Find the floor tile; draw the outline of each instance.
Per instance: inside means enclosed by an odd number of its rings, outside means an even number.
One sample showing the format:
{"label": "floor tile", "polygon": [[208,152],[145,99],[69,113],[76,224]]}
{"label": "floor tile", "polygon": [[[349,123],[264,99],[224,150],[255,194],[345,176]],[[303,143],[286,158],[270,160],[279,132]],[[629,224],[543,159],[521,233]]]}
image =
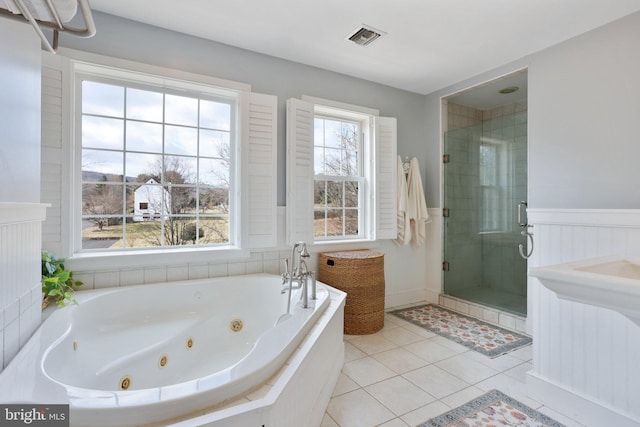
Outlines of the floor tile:
{"label": "floor tile", "polygon": [[436,342],[449,348],[453,350],[457,353],[462,353],[470,351],[470,349],[456,342],[442,336],[437,336],[432,339],[433,342]]}
{"label": "floor tile", "polygon": [[492,358],[485,355],[476,351],[469,351],[463,354],[473,360],[498,371],[503,371],[514,367],[524,362],[522,360],[507,354]]}
{"label": "floor tile", "polygon": [[395,328],[387,330],[383,330],[379,333],[386,339],[397,345],[401,346],[420,341],[425,338],[402,327],[395,326]]}
{"label": "floor tile", "polygon": [[533,346],[531,345],[527,345],[527,346],[520,348],[509,353],[507,354],[509,355],[517,358],[524,361],[531,361],[533,356]]}
{"label": "floor tile", "polygon": [[380,425],[379,427],[409,427],[409,425],[407,424],[399,418],[397,418],[390,421]]}
{"label": "floor tile", "polygon": [[455,408],[465,404],[470,401],[486,393],[485,391],[478,388],[474,386],[471,386],[441,399],[441,401],[450,407]]}
{"label": "floor tile", "polygon": [[401,319],[396,316],[385,313],[384,319],[385,325],[389,324],[402,325],[406,323],[405,321]]}
{"label": "floor tile", "polygon": [[528,397],[526,391],[526,383],[519,381],[514,378],[503,373],[501,373],[476,384],[475,386],[485,391],[496,389],[500,390],[503,393],[535,409],[539,408],[542,404]]}
{"label": "floor tile", "polygon": [[362,351],[370,355],[382,352],[397,347],[397,345],[383,337],[379,332],[377,334],[358,336],[348,342],[353,345]]}
{"label": "floor tile", "polygon": [[360,388],[360,386],[347,376],[343,373],[340,373],[338,380],[334,389],[332,397],[334,397],[354,390]]}
{"label": "floor tile", "polygon": [[324,416],[321,424],[320,427],[340,427],[328,414],[324,414],[326,415]]}
{"label": "floor tile", "polygon": [[366,387],[365,390],[396,415],[402,415],[421,407],[436,400],[435,398],[404,378],[397,376]]}
{"label": "floor tile", "polygon": [[447,358],[454,356],[458,353],[448,347],[442,345],[429,339],[424,340],[404,346],[405,349],[413,353],[431,363],[434,363]]}
{"label": "floor tile", "polygon": [[460,378],[468,383],[473,384],[486,379],[494,375],[498,374],[498,371],[488,367],[465,356],[465,354],[461,354],[435,363],[435,365]]}
{"label": "floor tile", "polygon": [[436,401],[423,407],[402,416],[401,419],[406,423],[411,426],[416,426],[420,425],[429,419],[435,417],[452,409],[445,404],[440,401]]}
{"label": "floor tile", "polygon": [[420,425],[430,419],[462,405],[493,389],[497,389],[531,407],[571,427],[585,427],[580,424],[526,396],[525,373],[532,368],[532,346],[527,346],[495,358],[491,358],[467,348],[453,341],[392,315],[385,314],[385,326],[381,331],[370,335],[346,335],[344,339],[345,345],[345,363],[336,385],[321,427],[404,427]]}
{"label": "floor tile", "polygon": [[398,374],[402,374],[419,368],[427,365],[429,362],[423,359],[403,348],[398,348],[373,355],[372,357],[380,362],[384,365]]}
{"label": "floor tile", "polygon": [[396,376],[396,374],[388,368],[376,360],[369,356],[364,358],[345,363],[343,369],[343,373],[345,374],[359,385],[362,387]]}
{"label": "floor tile", "polygon": [[345,361],[350,361],[365,357],[367,356],[367,354],[361,350],[354,346],[349,342],[345,342]]}
{"label": "floor tile", "polygon": [[470,384],[440,368],[433,365],[429,365],[422,368],[403,374],[404,377],[416,385],[430,394],[440,399],[470,386]]}
{"label": "floor tile", "polygon": [[532,362],[526,362],[504,371],[504,374],[508,375],[522,382],[526,382],[526,373],[532,370]]}
{"label": "floor tile", "polygon": [[360,389],[331,399],[327,408],[327,412],[336,423],[342,427],[373,427],[395,418],[395,415],[365,391]]}
{"label": "floor tile", "polygon": [[546,415],[563,424],[567,427],[584,427],[584,425],[570,418],[565,416],[554,410],[546,406],[541,406],[543,407],[536,409],[540,412]]}
{"label": "floor tile", "polygon": [[423,337],[424,338],[432,338],[437,336],[438,335],[422,327],[408,322],[403,322],[405,323],[402,327],[410,331]]}

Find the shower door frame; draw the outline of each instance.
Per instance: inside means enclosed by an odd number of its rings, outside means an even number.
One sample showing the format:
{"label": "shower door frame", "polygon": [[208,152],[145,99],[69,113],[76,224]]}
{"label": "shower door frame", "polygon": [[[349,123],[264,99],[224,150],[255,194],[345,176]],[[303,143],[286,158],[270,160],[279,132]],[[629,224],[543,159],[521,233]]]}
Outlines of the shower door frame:
{"label": "shower door frame", "polygon": [[[447,116],[449,100],[460,94],[503,79],[510,76],[523,73],[528,73],[528,67],[525,66],[455,91],[440,97],[440,112],[441,116],[440,125],[440,175],[441,179],[440,184],[440,205],[442,209],[441,226],[440,230],[441,234],[440,251],[442,264],[440,293],[441,297],[451,297],[471,303],[489,308],[495,311],[503,311],[510,314],[525,318],[529,312],[528,293],[526,290],[526,313],[516,313],[512,311],[484,303],[471,300],[467,300],[462,297],[448,295],[445,290],[445,276],[447,267],[449,267],[445,258],[445,248],[447,219],[444,213],[448,207],[445,204],[445,174],[446,160],[447,155],[445,141],[445,136],[448,129],[448,120]],[[528,200],[529,186],[527,182],[526,195],[524,201]],[[529,159],[527,154],[527,171],[529,167]],[[524,246],[526,253],[528,245],[528,241]],[[520,257],[516,249],[516,256]],[[529,278],[524,278],[527,283]],[[527,139],[529,133],[527,127]]]}

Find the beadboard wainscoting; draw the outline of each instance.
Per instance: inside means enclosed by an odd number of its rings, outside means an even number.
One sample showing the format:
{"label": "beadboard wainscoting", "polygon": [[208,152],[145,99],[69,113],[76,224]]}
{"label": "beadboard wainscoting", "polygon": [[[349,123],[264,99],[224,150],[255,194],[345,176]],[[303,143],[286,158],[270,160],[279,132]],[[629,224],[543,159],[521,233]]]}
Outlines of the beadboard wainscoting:
{"label": "beadboard wainscoting", "polygon": [[[527,375],[527,390],[531,397],[560,412],[589,426],[615,425],[620,426],[638,426],[640,421],[640,326],[615,311],[560,299],[533,277],[528,277],[529,319],[532,323],[534,349],[533,368]],[[609,255],[640,256],[640,210],[576,210],[530,209],[528,213],[529,223],[533,225],[535,248],[528,267],[538,267]]]}
{"label": "beadboard wainscoting", "polygon": [[4,369],[40,325],[42,300],[40,264],[41,232],[41,224],[45,217],[47,205],[31,203],[0,203],[0,368]]}

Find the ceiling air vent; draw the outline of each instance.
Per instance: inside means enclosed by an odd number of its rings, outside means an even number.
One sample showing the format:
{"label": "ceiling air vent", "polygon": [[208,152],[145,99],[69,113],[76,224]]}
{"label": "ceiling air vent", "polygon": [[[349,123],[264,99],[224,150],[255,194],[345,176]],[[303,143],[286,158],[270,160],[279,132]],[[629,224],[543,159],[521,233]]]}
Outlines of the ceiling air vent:
{"label": "ceiling air vent", "polygon": [[368,45],[377,39],[386,34],[386,33],[368,26],[364,26],[359,27],[350,33],[347,37],[347,39],[359,45],[364,46]]}

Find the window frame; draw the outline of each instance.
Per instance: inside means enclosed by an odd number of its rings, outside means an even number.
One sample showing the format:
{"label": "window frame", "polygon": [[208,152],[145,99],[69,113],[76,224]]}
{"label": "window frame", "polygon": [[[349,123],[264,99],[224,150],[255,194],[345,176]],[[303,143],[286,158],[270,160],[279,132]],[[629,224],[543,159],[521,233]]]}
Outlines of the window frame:
{"label": "window frame", "polygon": [[[480,210],[478,213],[481,220],[479,234],[495,234],[508,232],[509,222],[506,216],[506,203],[504,195],[508,187],[508,178],[505,163],[508,149],[506,141],[485,138],[480,140],[478,156],[481,156],[482,147],[489,147],[494,153],[495,163],[491,179],[495,183],[491,184],[485,184],[483,179],[479,180],[480,197],[481,201]],[[495,200],[494,214],[491,220],[486,218],[487,208],[487,203],[490,198]],[[495,223],[494,227],[488,227],[490,222]],[[483,168],[482,163],[478,167]]]}
{"label": "window frame", "polygon": [[[134,266],[202,262],[212,262],[212,256],[219,261],[249,257],[248,239],[242,229],[242,222],[245,218],[242,211],[248,200],[241,198],[241,188],[247,184],[242,179],[243,158],[242,149],[247,137],[248,108],[252,95],[249,85],[206,76],[82,52],[64,50],[70,59],[66,68],[70,97],[68,103],[69,113],[70,161],[68,213],[70,218],[66,257],[73,267],[80,270],[95,268],[118,268]],[[236,207],[231,215],[229,232],[234,238],[229,244],[212,246],[180,246],[161,248],[135,248],[104,251],[82,251],[82,176],[80,170],[82,162],[82,149],[81,126],[77,124],[82,115],[82,103],[81,92],[78,88],[84,75],[95,81],[100,79],[122,81],[132,85],[170,87],[181,93],[188,91],[200,92],[215,97],[226,97],[234,100],[235,106],[234,132],[236,136],[232,155],[236,160],[231,164],[230,179],[236,183],[230,191],[229,198],[234,200]]]}
{"label": "window frame", "polygon": [[[358,235],[314,236],[314,243],[342,241],[354,241],[367,240],[369,225],[369,213],[372,208],[367,201],[371,199],[368,193],[370,188],[371,172],[365,160],[370,157],[369,153],[372,145],[370,131],[372,117],[368,115],[355,113],[351,111],[342,111],[334,109],[329,109],[321,105],[314,105],[314,122],[316,118],[338,121],[342,123],[356,123],[358,127],[358,151],[357,176],[351,179],[343,175],[316,174],[314,169],[314,190],[316,181],[335,182],[357,182],[359,186],[358,197]],[[340,208],[344,211],[346,207],[343,203]],[[314,153],[316,148],[314,131]]]}
{"label": "window frame", "polygon": [[[227,216],[229,224],[229,243],[212,245],[162,245],[150,247],[142,247],[111,249],[91,249],[83,248],[82,239],[82,233],[80,229],[80,240],[74,240],[74,253],[108,253],[119,250],[126,252],[139,251],[163,251],[181,248],[185,246],[202,248],[206,247],[211,248],[219,247],[224,249],[235,246],[239,236],[231,232],[239,228],[236,224],[239,220],[239,214],[234,212],[236,204],[236,188],[240,183],[240,178],[234,175],[234,171],[238,169],[236,165],[239,158],[237,149],[239,136],[237,124],[238,108],[238,96],[203,86],[198,92],[192,88],[180,91],[181,82],[174,82],[161,86],[145,83],[137,79],[111,78],[100,75],[85,73],[75,73],[75,79],[76,103],[73,108],[75,116],[76,147],[80,154],[80,164],[74,164],[74,171],[80,179],[75,184],[81,188],[76,190],[77,205],[73,207],[81,210],[80,219],[83,220],[88,216],[82,213],[83,200],[82,187],[84,183],[81,169],[82,165],[82,154],[84,149],[82,137],[83,117],[112,118],[104,115],[92,113],[83,113],[82,108],[83,95],[82,88],[83,82],[92,82],[120,87],[125,90],[129,89],[142,90],[162,94],[164,105],[166,95],[182,96],[191,97],[195,99],[229,104],[230,108],[230,147],[231,159],[229,175],[229,205],[233,208]],[[150,153],[127,149],[127,123],[151,123],[160,124],[163,128],[167,125],[171,126],[186,127],[169,123],[163,118],[162,122],[154,122],[129,118],[125,116],[112,119],[123,120],[123,132],[124,144],[122,150],[87,148],[89,150],[116,152],[123,154],[123,164],[126,164],[127,154],[148,154],[160,157],[162,162],[167,158],[189,158],[198,162],[209,157],[201,157],[199,153],[195,155],[170,154],[164,153],[164,147],[160,153]],[[176,215],[170,214],[161,216],[161,241],[164,241],[165,217],[186,217],[193,218],[199,225],[201,218],[207,218],[197,213],[193,215]],[[126,198],[123,193],[123,204],[121,214],[107,216],[112,218],[123,219],[125,225],[127,217],[136,216],[127,214]],[[199,194],[200,188],[214,188],[210,186],[202,186],[196,182],[188,186],[179,186],[184,188],[193,187]],[[199,126],[187,126],[200,132],[204,128]],[[128,185],[134,187],[124,181],[124,191]],[[121,235],[126,238],[126,228]],[[74,231],[77,231],[78,224],[74,224]],[[163,130],[163,148],[165,140],[165,134]],[[132,77],[139,76],[132,73]],[[162,189],[163,183],[159,183]]]}
{"label": "window frame", "polygon": [[[378,240],[393,239],[397,238],[397,202],[395,181],[397,176],[397,120],[392,117],[381,117],[378,110],[304,95],[301,99],[291,98],[287,100],[287,175],[286,235],[288,245],[302,240],[320,246],[324,251],[333,246],[337,248],[348,247],[355,244],[368,246]],[[339,116],[354,118],[369,117],[369,122],[364,130],[369,136],[362,164],[366,168],[365,175],[370,178],[365,184],[363,195],[367,209],[364,214],[366,223],[360,227],[363,231],[362,238],[347,238],[319,240],[314,237],[313,225],[314,191],[313,185],[315,172],[314,158],[314,119],[316,112],[323,109],[325,112],[338,111]]]}

